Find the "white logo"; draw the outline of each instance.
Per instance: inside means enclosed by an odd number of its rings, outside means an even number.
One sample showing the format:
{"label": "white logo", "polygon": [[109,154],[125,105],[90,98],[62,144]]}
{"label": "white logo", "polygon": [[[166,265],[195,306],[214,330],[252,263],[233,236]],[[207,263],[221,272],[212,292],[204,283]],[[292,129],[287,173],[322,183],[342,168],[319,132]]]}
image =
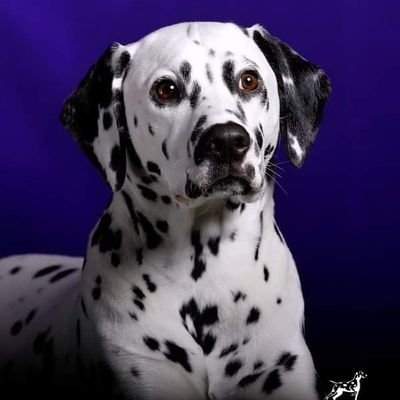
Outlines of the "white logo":
{"label": "white logo", "polygon": [[360,379],[366,378],[367,374],[362,371],[357,371],[354,376],[352,380],[345,382],[341,382],[329,381],[334,384],[330,392],[323,400],[333,399],[334,400],[340,397],[342,394],[347,393],[354,395],[355,400],[357,400],[361,386]]}

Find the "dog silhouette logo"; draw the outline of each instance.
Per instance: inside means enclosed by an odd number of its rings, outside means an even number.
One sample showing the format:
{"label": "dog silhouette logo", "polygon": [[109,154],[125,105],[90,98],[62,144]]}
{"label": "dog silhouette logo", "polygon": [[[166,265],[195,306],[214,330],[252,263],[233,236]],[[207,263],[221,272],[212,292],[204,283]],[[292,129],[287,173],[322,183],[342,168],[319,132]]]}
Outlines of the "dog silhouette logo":
{"label": "dog silhouette logo", "polygon": [[340,382],[330,381],[333,385],[333,386],[330,392],[323,400],[333,399],[333,400],[337,399],[345,393],[349,393],[354,396],[354,399],[357,400],[360,391],[361,385],[361,379],[367,378],[367,374],[362,371],[357,371],[354,376],[352,380],[345,382]]}

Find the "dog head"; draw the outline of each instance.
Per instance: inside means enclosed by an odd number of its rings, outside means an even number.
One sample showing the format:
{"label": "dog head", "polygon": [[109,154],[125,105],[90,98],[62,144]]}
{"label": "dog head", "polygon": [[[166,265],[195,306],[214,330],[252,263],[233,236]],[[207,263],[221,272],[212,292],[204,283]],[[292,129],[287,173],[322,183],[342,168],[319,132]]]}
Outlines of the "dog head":
{"label": "dog head", "polygon": [[242,201],[254,201],[267,189],[268,165],[275,151],[280,131],[285,139],[288,157],[295,166],[301,166],[317,132],[324,106],[330,91],[330,83],[324,72],[257,25],[245,30],[232,23],[201,22],[177,24],[154,32],[135,43],[127,45],[113,44],[89,71],[78,87],[66,101],[60,118],[96,166],[101,170],[112,189],[117,192],[125,185],[147,185],[152,188],[161,184],[179,202],[194,206],[215,197],[238,197]]}

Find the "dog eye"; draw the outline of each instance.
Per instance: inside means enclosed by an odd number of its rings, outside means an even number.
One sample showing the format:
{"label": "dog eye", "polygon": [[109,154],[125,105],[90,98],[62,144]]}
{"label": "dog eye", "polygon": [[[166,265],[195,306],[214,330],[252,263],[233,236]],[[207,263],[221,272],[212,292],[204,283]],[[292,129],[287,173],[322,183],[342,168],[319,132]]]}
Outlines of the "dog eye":
{"label": "dog eye", "polygon": [[153,91],[154,94],[157,99],[162,102],[170,102],[179,99],[180,95],[180,92],[176,83],[170,79],[163,79],[155,84]]}
{"label": "dog eye", "polygon": [[254,71],[245,71],[240,77],[240,81],[239,85],[242,90],[249,91],[253,91],[257,89],[259,85],[260,81],[259,75]]}

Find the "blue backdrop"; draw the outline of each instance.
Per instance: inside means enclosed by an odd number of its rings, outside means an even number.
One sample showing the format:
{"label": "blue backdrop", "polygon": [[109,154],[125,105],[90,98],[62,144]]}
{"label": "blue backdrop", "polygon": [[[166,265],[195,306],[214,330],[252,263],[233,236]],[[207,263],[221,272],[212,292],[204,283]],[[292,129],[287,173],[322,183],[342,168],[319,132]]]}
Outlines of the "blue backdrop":
{"label": "blue backdrop", "polygon": [[331,78],[333,89],[319,135],[303,168],[298,170],[286,163],[280,182],[286,192],[276,187],[277,219],[298,264],[306,300],[306,333],[324,384],[327,379],[348,379],[358,367],[369,372],[362,399],[382,393],[381,374],[390,375],[400,359],[399,231],[400,213],[399,184],[399,73],[400,69],[398,16],[400,10],[395,1],[356,1],[340,0],[329,2],[305,0],[265,1],[136,1],[132,0],[86,1],[54,1],[2,0],[0,7],[0,32],[1,38],[0,77],[1,142],[0,149],[0,218],[1,228],[0,255],[30,252],[39,252],[84,255],[88,235],[104,207],[110,195],[101,177],[58,122],[58,115],[64,98],[72,91],[89,67],[112,41],[131,42],[161,26],[187,20],[210,20],[233,21],[244,26],[260,23],[312,61],[322,66]]}

